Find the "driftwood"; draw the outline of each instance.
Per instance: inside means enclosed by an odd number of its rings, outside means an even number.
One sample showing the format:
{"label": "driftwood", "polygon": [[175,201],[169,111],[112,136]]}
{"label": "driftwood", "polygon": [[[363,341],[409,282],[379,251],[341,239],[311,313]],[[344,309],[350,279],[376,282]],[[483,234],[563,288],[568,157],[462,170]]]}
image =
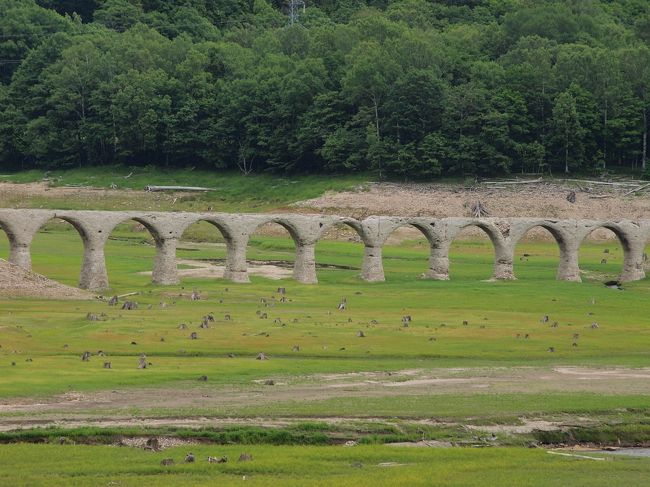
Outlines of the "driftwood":
{"label": "driftwood", "polygon": [[525,184],[531,184],[543,182],[541,176],[540,178],[532,180],[518,180],[496,181],[484,181],[483,184],[494,185],[492,184],[502,185]]}
{"label": "driftwood", "polygon": [[647,184],[640,186],[623,194],[622,196],[627,196],[631,194],[635,193],[644,189],[650,187],[650,183],[647,183]]}
{"label": "driftwood", "polygon": [[623,182],[615,182],[597,181],[593,180],[571,179],[561,179],[561,181],[570,182],[576,182],[574,183],[580,182],[590,184],[610,185],[613,186],[638,186],[640,183],[631,181]]}
{"label": "driftwood", "polygon": [[116,296],[118,299],[126,297],[140,294],[140,292],[130,292],[132,293],[128,293]]}
{"label": "driftwood", "polygon": [[597,199],[610,198],[614,197],[614,195],[590,195],[589,198],[592,199]]}
{"label": "driftwood", "polygon": [[145,190],[150,192],[173,191],[187,191],[191,192],[193,191],[198,192],[215,191],[217,188],[200,187],[188,186],[165,186],[149,185],[145,187]]}

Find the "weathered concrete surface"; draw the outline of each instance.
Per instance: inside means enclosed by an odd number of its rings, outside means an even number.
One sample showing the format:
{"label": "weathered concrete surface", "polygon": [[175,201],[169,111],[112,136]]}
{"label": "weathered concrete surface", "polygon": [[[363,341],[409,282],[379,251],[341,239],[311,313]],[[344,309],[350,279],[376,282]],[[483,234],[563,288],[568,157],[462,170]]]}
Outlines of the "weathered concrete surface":
{"label": "weathered concrete surface", "polygon": [[278,215],[203,213],[135,212],[0,209],[0,226],[7,234],[10,245],[10,262],[27,269],[31,267],[30,247],[34,236],[45,223],[55,217],[70,222],[80,235],[84,245],[84,255],[79,284],[84,289],[101,290],[109,287],[104,251],[109,236],[118,224],[131,220],[141,223],[151,234],[156,244],[152,281],[158,284],[174,284],[179,282],[176,264],[176,248],[183,233],[191,224],[201,221],[209,222],[219,230],[226,241],[227,251],[225,278],[235,282],[248,282],[246,252],[250,236],[261,226],[267,223],[277,223],[286,229],[295,243],[296,253],[293,277],[301,283],[316,283],[315,246],[326,230],[335,225],[347,225],[356,231],[364,245],[364,258],[361,276],[366,281],[381,281],[385,279],[382,258],[382,249],[390,234],[399,227],[410,225],[420,230],[430,244],[429,268],[423,277],[441,280],[449,279],[449,250],[452,242],[464,228],[474,226],[482,229],[489,237],[495,250],[493,279],[515,279],[513,268],[515,247],[528,231],[536,227],[546,228],[553,236],[561,249],[557,276],[559,280],[580,281],[578,250],[583,240],[596,228],[607,228],[614,232],[620,241],[624,252],[624,262],[620,280],[627,281],[643,279],[645,275],[643,268],[643,250],[650,237],[650,220],[562,220],[527,218],[446,218],[438,219],[422,217],[406,218],[373,216],[362,220],[333,216]]}

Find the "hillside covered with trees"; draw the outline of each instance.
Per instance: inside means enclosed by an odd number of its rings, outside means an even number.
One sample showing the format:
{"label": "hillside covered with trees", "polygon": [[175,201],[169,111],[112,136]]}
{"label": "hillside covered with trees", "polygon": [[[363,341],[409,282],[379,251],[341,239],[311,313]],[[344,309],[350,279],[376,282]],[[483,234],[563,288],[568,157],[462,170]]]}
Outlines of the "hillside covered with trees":
{"label": "hillside covered with trees", "polygon": [[643,0],[309,0],[297,23],[289,25],[286,0],[1,0],[0,5],[0,167],[5,170],[36,167],[51,168],[120,164],[233,169],[245,172],[366,172],[415,178],[455,175],[485,175],[511,172],[590,171],[614,168],[643,169],[646,163],[650,100],[650,2]]}

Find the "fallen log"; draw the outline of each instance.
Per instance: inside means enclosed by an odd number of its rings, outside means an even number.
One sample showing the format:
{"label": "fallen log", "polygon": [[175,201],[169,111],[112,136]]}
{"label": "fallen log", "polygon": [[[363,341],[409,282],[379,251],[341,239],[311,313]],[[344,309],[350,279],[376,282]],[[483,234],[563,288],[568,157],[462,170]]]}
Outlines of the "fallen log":
{"label": "fallen log", "polygon": [[167,186],[149,185],[145,187],[145,190],[150,192],[173,191],[191,191],[200,192],[215,191],[217,188],[200,187],[188,186]]}
{"label": "fallen log", "polygon": [[483,184],[494,184],[501,185],[522,184],[530,184],[542,182],[542,178],[540,176],[540,178],[532,180],[518,180],[496,181],[484,181]]}
{"label": "fallen log", "polygon": [[627,196],[631,194],[635,193],[644,189],[650,187],[650,183],[647,183],[647,184],[640,186],[623,194],[622,196]]}
{"label": "fallen log", "polygon": [[592,180],[572,179],[560,179],[560,181],[569,182],[575,182],[575,183],[579,182],[591,184],[609,185],[614,186],[638,186],[639,183],[631,181],[625,182],[614,182],[596,181]]}

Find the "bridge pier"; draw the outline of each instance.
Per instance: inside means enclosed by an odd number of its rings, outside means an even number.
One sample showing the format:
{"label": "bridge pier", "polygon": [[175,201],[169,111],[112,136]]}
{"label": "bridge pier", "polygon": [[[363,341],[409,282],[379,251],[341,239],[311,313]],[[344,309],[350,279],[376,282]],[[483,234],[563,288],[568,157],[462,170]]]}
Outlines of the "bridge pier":
{"label": "bridge pier", "polygon": [[246,255],[249,238],[249,234],[242,234],[235,237],[231,235],[225,235],[227,250],[226,262],[224,274],[224,278],[233,282],[240,283],[246,283],[250,282],[247,270],[247,264]]}

